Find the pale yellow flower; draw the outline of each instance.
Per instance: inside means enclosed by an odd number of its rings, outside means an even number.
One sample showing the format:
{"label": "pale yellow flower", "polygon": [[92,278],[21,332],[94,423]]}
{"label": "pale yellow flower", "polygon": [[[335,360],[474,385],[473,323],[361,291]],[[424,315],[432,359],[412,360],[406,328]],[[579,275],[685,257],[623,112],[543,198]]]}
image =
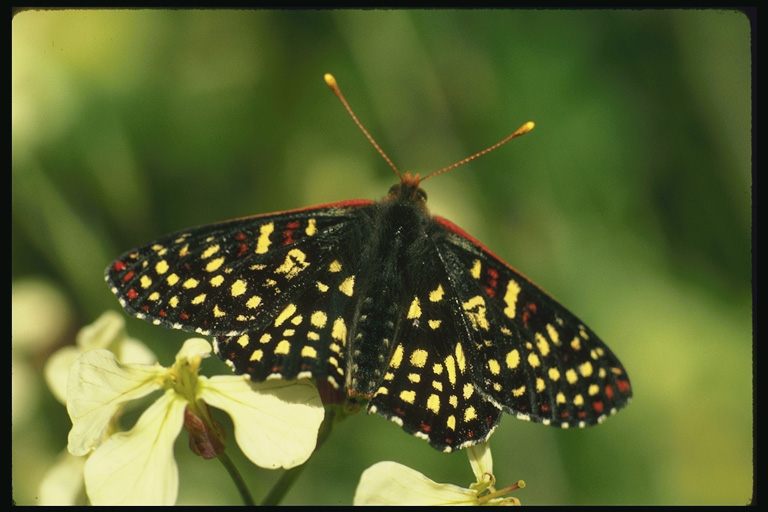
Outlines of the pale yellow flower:
{"label": "pale yellow flower", "polygon": [[[205,339],[194,338],[186,341],[172,366],[167,368],[159,365],[121,364],[111,351],[100,349],[90,350],[79,357],[70,371],[67,395],[67,406],[73,425],[69,435],[68,450],[74,455],[90,455],[85,465],[85,482],[87,494],[93,504],[174,504],[178,494],[178,468],[173,455],[173,445],[185,423],[185,410],[217,432],[216,422],[210,416],[208,405],[224,410],[232,417],[235,428],[235,438],[242,451],[254,464],[269,468],[290,468],[304,463],[314,450],[318,430],[324,416],[324,410],[316,389],[309,381],[290,382],[277,380],[254,384],[245,376],[219,376],[208,378],[197,374],[202,360],[211,354],[211,346]],[[157,390],[163,390],[163,394],[141,416],[128,432],[114,432],[114,419],[126,403],[145,396]]]}
{"label": "pale yellow flower", "polygon": [[491,453],[486,443],[468,447],[467,452],[473,472],[478,480],[467,488],[451,484],[437,483],[412,468],[390,461],[385,461],[375,464],[363,472],[354,497],[354,505],[498,505],[521,504],[516,498],[504,498],[503,494],[525,486],[524,482],[520,481],[509,487],[499,491],[495,491]]}

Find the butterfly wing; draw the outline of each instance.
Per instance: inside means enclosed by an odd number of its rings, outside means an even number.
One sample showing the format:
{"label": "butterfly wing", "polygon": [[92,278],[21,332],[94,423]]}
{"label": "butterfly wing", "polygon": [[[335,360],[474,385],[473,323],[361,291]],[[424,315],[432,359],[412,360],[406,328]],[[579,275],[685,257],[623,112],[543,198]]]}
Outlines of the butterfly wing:
{"label": "butterfly wing", "polygon": [[458,227],[443,218],[435,219],[449,234],[441,240],[438,250],[447,268],[453,293],[459,298],[473,346],[466,351],[474,382],[485,397],[505,411],[522,419],[564,427],[582,427],[598,423],[627,404],[632,395],[629,379],[621,363],[596,334],[568,310]]}
{"label": "butterfly wing", "polygon": [[132,315],[162,326],[210,335],[236,336],[264,330],[271,324],[306,292],[304,283],[314,283],[313,277],[322,273],[321,267],[335,258],[334,250],[359,239],[359,212],[373,202],[367,201],[348,202],[251,217],[195,228],[170,235],[124,254],[106,269],[105,279],[125,310]]}

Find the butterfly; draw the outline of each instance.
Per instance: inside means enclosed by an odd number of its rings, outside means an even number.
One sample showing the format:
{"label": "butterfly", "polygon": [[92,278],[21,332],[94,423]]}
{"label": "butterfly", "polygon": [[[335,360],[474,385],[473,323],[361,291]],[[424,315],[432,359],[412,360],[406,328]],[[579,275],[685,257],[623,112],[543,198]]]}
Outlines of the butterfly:
{"label": "butterfly", "polygon": [[331,74],[324,78],[366,136],[401,178],[381,201],[353,200],[243,218],[186,230],[160,238],[122,255],[106,269],[106,281],[128,314],[163,326],[215,337],[215,351],[236,373],[249,375],[252,380],[313,378],[344,392],[348,398],[367,403],[368,412],[380,414],[444,452],[486,441],[505,412],[518,418],[566,428],[594,425],[625,406],[633,396],[629,378],[618,359],[593,331],[549,295],[451,221],[428,213],[422,181],[473,159],[534,128],[530,122],[494,146],[423,178],[398,171],[352,112]]}

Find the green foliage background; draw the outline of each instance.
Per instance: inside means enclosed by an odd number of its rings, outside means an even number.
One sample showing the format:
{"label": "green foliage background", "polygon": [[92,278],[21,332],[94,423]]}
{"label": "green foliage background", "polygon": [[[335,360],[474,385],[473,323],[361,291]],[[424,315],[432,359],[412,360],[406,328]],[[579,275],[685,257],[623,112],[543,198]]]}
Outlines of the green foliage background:
{"label": "green foliage background", "polygon": [[[40,377],[45,359],[105,310],[120,308],[102,280],[103,269],[122,251],[182,228],[236,217],[354,198],[381,198],[396,178],[361,135],[321,79],[332,71],[359,117],[400,168],[424,174],[495,143],[529,119],[537,129],[481,159],[426,183],[432,211],[452,219],[559,299],[598,332],[623,361],[631,377],[636,398],[625,410],[595,429],[562,431],[505,417],[491,441],[499,484],[524,479],[529,486],[515,494],[526,504],[746,504],[752,498],[753,465],[751,39],[750,18],[737,11],[693,10],[479,10],[257,11],[66,10],[20,12],[12,20],[12,293],[38,282],[52,285],[60,292],[65,329],[42,345],[20,346],[19,330],[51,320],[46,299],[22,313],[13,302],[13,496],[18,504],[35,504],[38,481],[66,444],[69,421],[64,407],[53,399]],[[350,504],[361,471],[385,458],[408,464],[435,480],[467,486],[473,478],[464,453],[442,454],[383,419],[362,414],[342,422],[285,499],[288,504]],[[221,466],[190,455],[183,435],[176,446],[181,468],[180,503],[237,504],[237,497]],[[128,318],[128,333],[143,340],[168,364],[186,336]],[[278,475],[236,458],[257,500],[264,496]],[[205,363],[208,374],[227,371],[217,359]]]}

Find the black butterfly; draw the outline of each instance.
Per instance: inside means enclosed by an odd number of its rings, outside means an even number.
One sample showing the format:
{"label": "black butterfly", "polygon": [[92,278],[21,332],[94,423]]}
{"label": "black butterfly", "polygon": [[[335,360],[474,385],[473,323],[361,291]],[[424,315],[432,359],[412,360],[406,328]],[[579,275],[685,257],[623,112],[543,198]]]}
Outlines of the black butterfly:
{"label": "black butterfly", "polygon": [[[450,221],[429,215],[420,176],[405,173],[382,201],[356,200],[240,219],[196,228],[167,236],[120,256],[106,271],[107,282],[128,313],[159,325],[215,336],[216,353],[238,373],[248,373],[254,381],[308,377],[328,382],[351,397],[368,400],[368,411],[383,415],[440,450],[449,451],[487,440],[504,411],[522,419],[563,427],[581,427],[596,424],[628,403],[632,394],[629,380],[619,360],[589,328],[555,300]],[[469,161],[533,127],[530,122],[502,142],[430,176]],[[325,78],[346,105],[331,76]]]}

